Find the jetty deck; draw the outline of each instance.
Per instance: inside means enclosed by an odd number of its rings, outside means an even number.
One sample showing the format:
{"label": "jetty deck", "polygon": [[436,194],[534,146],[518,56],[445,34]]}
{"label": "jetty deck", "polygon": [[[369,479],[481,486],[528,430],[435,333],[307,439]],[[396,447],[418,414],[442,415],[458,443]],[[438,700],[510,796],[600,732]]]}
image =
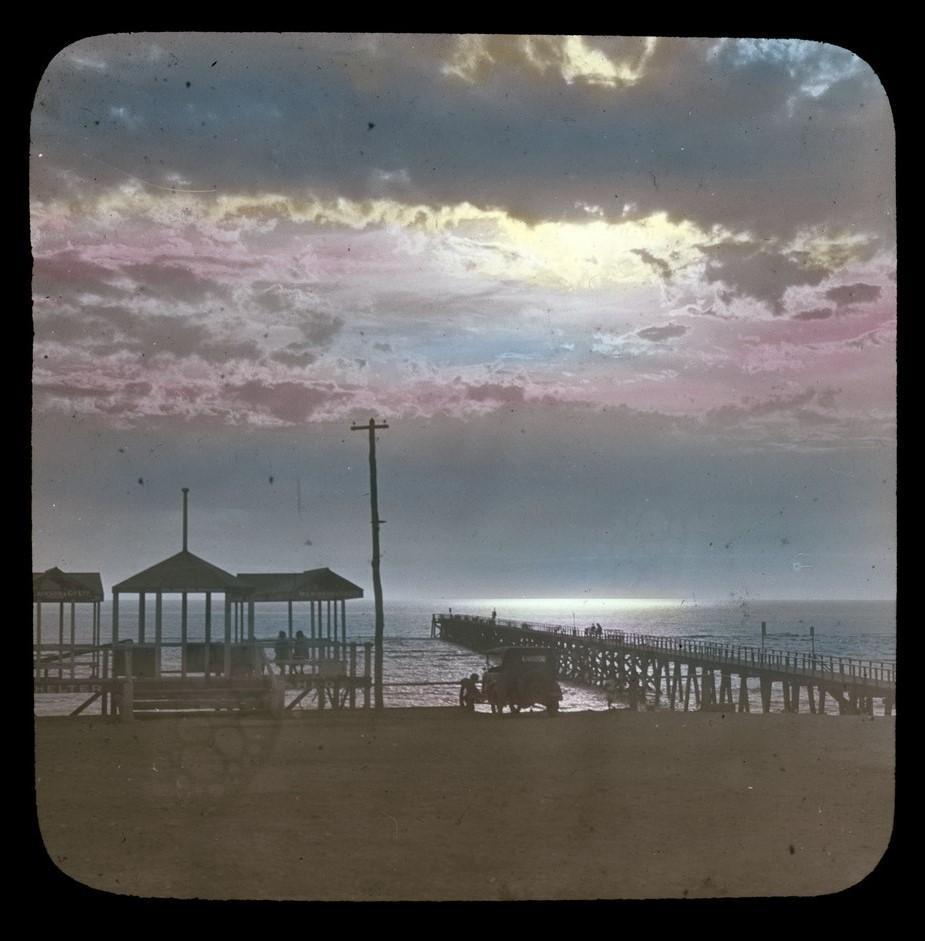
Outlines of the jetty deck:
{"label": "jetty deck", "polygon": [[[770,712],[775,702],[786,712],[800,712],[802,698],[810,713],[825,713],[827,696],[836,704],[839,714],[893,714],[896,691],[896,663],[816,655],[797,652],[609,630],[593,635],[559,625],[525,622],[439,612],[432,616],[432,635],[482,653],[503,646],[540,646],[554,648],[558,654],[558,675],[563,679],[607,689],[609,695],[625,697],[632,709],[650,705],[689,710],[693,701],[694,708],[751,712],[751,684],[756,685],[762,711]],[[779,685],[780,697],[773,695]]]}

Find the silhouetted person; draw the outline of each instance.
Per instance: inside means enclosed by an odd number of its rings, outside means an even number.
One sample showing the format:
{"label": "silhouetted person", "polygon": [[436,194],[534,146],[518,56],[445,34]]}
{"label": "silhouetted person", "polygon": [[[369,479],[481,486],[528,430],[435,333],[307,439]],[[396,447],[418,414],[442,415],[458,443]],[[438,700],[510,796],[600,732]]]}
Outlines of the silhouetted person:
{"label": "silhouetted person", "polygon": [[497,617],[497,613],[495,609],[493,609],[491,613],[491,619],[493,622],[496,621]]}
{"label": "silhouetted person", "polygon": [[284,675],[286,671],[286,665],[291,657],[291,650],[286,633],[280,630],[275,647],[275,660],[279,668],[280,675]]}
{"label": "silhouetted person", "polygon": [[309,657],[309,652],[307,640],[302,630],[298,630],[296,634],[295,642],[293,652],[293,660],[297,661],[298,669],[298,673],[304,673],[304,663]]}
{"label": "silhouetted person", "polygon": [[482,699],[478,687],[478,674],[473,673],[467,678],[461,679],[459,697],[459,705],[466,710],[470,712],[474,712],[474,705]]}

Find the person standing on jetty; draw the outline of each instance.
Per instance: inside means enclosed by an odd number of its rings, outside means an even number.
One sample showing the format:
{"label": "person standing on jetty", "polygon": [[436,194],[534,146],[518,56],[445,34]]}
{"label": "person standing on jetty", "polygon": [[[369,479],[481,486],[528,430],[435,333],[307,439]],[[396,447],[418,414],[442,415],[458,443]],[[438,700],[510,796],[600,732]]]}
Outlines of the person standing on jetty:
{"label": "person standing on jetty", "polygon": [[280,676],[285,675],[287,663],[291,660],[291,650],[286,633],[280,630],[275,647],[275,661],[279,669]]}

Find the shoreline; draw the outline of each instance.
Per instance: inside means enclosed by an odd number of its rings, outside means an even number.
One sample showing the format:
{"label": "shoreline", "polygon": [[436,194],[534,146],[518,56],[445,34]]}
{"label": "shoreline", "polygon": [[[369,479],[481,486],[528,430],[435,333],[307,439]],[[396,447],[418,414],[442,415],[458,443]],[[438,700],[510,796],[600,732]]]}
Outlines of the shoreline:
{"label": "shoreline", "polygon": [[78,724],[54,716],[35,719],[37,795],[40,827],[51,860],[73,879],[104,891],[148,897],[352,900],[670,898],[813,895],[844,890],[872,872],[888,844],[892,827],[895,719],[882,717],[696,712],[591,712],[510,716],[464,715],[455,707],[413,707],[261,719],[228,714],[190,718],[152,717],[125,724],[93,716]]}

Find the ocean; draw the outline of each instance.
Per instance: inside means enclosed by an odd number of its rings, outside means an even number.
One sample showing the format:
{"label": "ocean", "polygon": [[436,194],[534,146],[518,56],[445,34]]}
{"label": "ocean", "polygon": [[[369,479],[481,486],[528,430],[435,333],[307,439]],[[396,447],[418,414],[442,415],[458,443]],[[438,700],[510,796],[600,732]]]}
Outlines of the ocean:
{"label": "ocean", "polygon": [[[456,705],[459,679],[474,672],[481,674],[486,664],[485,656],[430,636],[431,614],[449,612],[488,616],[495,610],[499,619],[547,623],[581,630],[595,622],[608,629],[744,645],[761,646],[761,621],[767,622],[766,647],[829,656],[896,662],[896,609],[893,601],[784,601],[736,600],[700,602],[657,599],[556,599],[512,598],[413,600],[395,601],[385,598],[384,700],[387,707]],[[374,631],[374,610],[371,598],[347,602],[347,641],[372,642]],[[562,711],[606,710],[608,704],[602,690],[563,684]],[[256,605],[256,636],[270,640],[287,627],[287,605],[266,603]],[[35,715],[67,714],[86,697],[68,694],[36,694]],[[180,640],[180,600],[172,595],[163,602],[163,641]],[[204,599],[190,596],[187,634],[191,641],[204,636]],[[120,637],[135,637],[136,607],[125,597],[120,602]],[[58,639],[57,605],[43,606],[43,641]],[[90,643],[89,606],[77,606],[76,636],[78,643]],[[102,608],[102,640],[111,638],[111,606],[107,601]],[[307,630],[308,606],[295,604],[295,629]],[[213,605],[213,638],[222,636],[222,605]],[[148,632],[153,631],[153,601],[149,599]],[[69,611],[65,607],[65,638],[69,637]],[[179,653],[164,650],[165,661]]]}

